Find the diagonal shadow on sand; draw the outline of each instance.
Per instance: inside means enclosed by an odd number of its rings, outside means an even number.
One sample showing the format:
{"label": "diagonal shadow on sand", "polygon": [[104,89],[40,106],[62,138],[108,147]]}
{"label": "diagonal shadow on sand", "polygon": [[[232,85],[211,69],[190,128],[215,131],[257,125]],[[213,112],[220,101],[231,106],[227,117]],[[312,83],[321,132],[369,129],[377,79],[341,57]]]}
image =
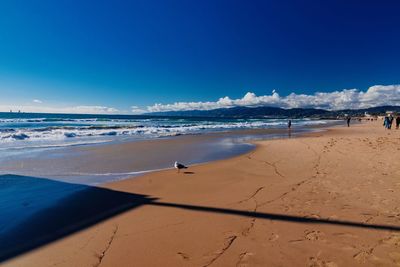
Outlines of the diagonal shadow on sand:
{"label": "diagonal shadow on sand", "polygon": [[23,176],[9,175],[2,175],[0,181],[0,262],[36,248],[93,225],[103,220],[145,204],[150,204],[153,199],[143,195],[121,192],[103,188],[62,182],[47,179]]}
{"label": "diagonal shadow on sand", "polygon": [[86,228],[116,215],[136,208],[143,205],[150,205],[202,212],[209,212],[224,215],[249,217],[253,218],[311,224],[325,224],[383,230],[400,231],[400,226],[366,224],[358,222],[310,218],[290,215],[255,212],[222,208],[191,205],[175,203],[159,202],[155,199],[145,195],[116,191],[104,188],[62,182],[46,179],[33,177],[10,175],[1,175],[0,180],[0,262],[7,260]]}
{"label": "diagonal shadow on sand", "polygon": [[303,217],[290,215],[267,213],[248,211],[221,208],[201,206],[182,204],[173,203],[157,202],[153,202],[148,204],[157,206],[177,208],[195,211],[204,212],[209,212],[248,217],[260,219],[266,219],[271,220],[292,222],[297,223],[320,224],[327,224],[343,226],[365,228],[373,229],[378,230],[383,230],[400,231],[400,226],[384,225],[370,224],[366,224],[361,222],[357,222],[317,218]]}

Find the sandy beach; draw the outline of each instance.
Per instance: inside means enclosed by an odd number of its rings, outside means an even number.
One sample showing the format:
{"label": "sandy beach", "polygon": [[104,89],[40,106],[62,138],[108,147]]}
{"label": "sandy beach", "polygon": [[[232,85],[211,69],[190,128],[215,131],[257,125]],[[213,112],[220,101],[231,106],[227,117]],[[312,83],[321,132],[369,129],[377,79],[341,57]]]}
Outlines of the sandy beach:
{"label": "sandy beach", "polygon": [[[88,224],[85,217],[73,221],[78,227],[68,233],[15,254],[0,265],[7,266],[225,266],[400,266],[400,130],[385,131],[379,122],[367,122],[349,127],[335,127],[321,133],[316,133],[298,138],[256,141],[257,148],[248,153],[233,158],[190,167],[186,173],[167,170],[104,185],[93,196],[83,195],[75,201],[75,206],[82,204],[80,212],[76,213],[72,208],[54,209],[46,223],[51,225],[53,217],[61,217],[60,221],[73,217],[78,217],[86,210],[89,214],[93,209],[104,212]],[[90,202],[83,198],[91,197]]]}

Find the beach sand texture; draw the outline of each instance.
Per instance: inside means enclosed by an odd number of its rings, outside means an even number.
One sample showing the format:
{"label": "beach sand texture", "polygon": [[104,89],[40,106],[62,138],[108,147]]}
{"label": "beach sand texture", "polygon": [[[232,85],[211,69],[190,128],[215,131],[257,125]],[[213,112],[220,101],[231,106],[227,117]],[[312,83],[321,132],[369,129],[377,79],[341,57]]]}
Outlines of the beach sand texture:
{"label": "beach sand texture", "polygon": [[259,141],[256,149],[249,153],[233,158],[190,167],[185,174],[170,170],[152,173],[141,177],[108,184],[103,187],[117,191],[144,195],[155,199],[75,233],[4,262],[5,266],[247,266],[400,266],[400,130],[385,131],[379,122],[368,122],[347,128],[341,127],[299,138]]}

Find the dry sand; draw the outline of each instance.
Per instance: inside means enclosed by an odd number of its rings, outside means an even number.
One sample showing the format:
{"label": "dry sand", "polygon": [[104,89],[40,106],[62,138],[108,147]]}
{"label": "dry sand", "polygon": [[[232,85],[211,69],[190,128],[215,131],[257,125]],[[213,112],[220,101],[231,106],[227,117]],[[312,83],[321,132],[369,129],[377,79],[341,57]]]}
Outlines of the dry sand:
{"label": "dry sand", "polygon": [[379,122],[370,122],[346,128],[335,128],[326,132],[300,138],[260,141],[254,151],[234,158],[191,167],[186,174],[168,170],[103,186],[114,190],[147,195],[157,200],[130,210],[71,235],[8,261],[4,266],[331,266],[400,266],[400,130],[385,131]]}

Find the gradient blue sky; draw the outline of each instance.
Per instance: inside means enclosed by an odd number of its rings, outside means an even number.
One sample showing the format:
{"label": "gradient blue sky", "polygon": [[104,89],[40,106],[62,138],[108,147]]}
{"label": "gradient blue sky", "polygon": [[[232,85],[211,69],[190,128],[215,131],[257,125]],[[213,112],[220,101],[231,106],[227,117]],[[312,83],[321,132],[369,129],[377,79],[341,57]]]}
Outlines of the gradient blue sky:
{"label": "gradient blue sky", "polygon": [[376,84],[390,85],[399,83],[400,71],[400,1],[392,0],[373,1],[365,0],[353,1],[279,0],[261,1],[207,0],[197,1],[185,0],[155,1],[151,0],[135,1],[110,1],[40,0],[36,1],[2,0],[0,6],[0,104],[66,106],[91,105],[113,107],[124,113],[133,105],[143,107],[158,103],[170,103],[178,101],[214,101],[221,97],[240,98],[249,91],[259,95],[270,94],[275,88],[282,97],[293,92],[307,94],[354,88],[365,90]]}

